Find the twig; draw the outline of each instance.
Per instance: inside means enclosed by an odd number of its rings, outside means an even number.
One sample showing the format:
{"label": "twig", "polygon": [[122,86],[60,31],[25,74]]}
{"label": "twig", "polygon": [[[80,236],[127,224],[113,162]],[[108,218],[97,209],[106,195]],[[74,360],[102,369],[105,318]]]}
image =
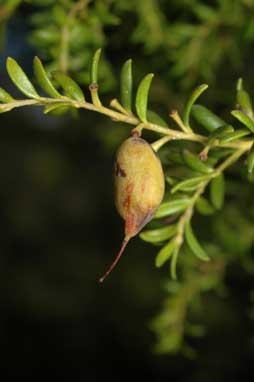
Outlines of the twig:
{"label": "twig", "polygon": [[[67,103],[74,107],[94,111],[107,116],[113,120],[123,122],[137,127],[140,123],[140,120],[133,115],[127,115],[118,111],[116,111],[101,105],[98,106],[86,101],[77,101],[64,96],[60,98],[54,98],[40,97],[36,99],[15,100],[4,104],[0,104],[0,111],[4,112],[20,107],[32,105],[39,106],[45,106],[51,104]],[[184,132],[161,126],[147,121],[141,128],[159,133],[169,137],[173,140],[184,140],[196,142],[205,145],[208,141],[207,137],[191,132]],[[241,140],[234,142],[224,143],[222,144],[218,142],[214,147],[237,149],[238,154],[234,154],[238,157],[251,148],[253,141],[251,140]]]}

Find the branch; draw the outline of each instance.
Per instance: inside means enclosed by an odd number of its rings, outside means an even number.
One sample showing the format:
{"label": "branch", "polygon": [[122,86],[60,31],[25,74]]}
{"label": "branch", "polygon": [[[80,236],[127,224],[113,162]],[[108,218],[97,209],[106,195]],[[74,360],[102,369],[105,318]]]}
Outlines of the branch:
{"label": "branch", "polygon": [[[107,116],[111,118],[112,120],[126,123],[137,127],[140,123],[140,120],[136,117],[131,115],[127,115],[104,106],[97,106],[86,101],[76,101],[70,98],[64,96],[60,98],[53,98],[41,97],[37,99],[29,99],[15,100],[11,102],[0,104],[0,112],[6,112],[18,107],[29,106],[45,106],[54,104],[67,103],[72,107],[94,111]],[[175,130],[171,128],[166,128],[160,125],[153,123],[147,122],[142,124],[142,128],[148,130],[171,137],[172,140],[183,140],[196,142],[205,145],[209,139],[202,135],[191,132],[186,132]],[[251,140],[241,140],[243,141],[232,142],[221,144],[218,141],[213,147],[231,148],[234,149],[239,149],[239,146],[245,152],[251,148],[253,141]]]}
{"label": "branch", "polygon": [[[172,194],[178,193],[176,198],[161,204],[154,218],[167,217],[177,214],[176,218],[177,222],[166,227],[166,238],[162,227],[162,238],[161,242],[170,239],[168,243],[162,247],[156,258],[156,266],[160,268],[171,256],[171,272],[172,278],[176,278],[176,266],[178,255],[185,238],[191,250],[201,260],[208,261],[209,258],[194,236],[190,222],[197,202],[209,183],[213,180],[212,189],[216,189],[216,197],[211,199],[215,208],[220,209],[224,198],[224,182],[219,175],[253,146],[253,139],[239,139],[254,133],[254,124],[252,120],[246,117],[245,113],[239,110],[233,114],[245,127],[244,129],[235,129],[202,105],[195,105],[196,100],[207,88],[206,84],[201,85],[193,91],[186,105],[183,120],[176,110],[170,114],[181,130],[172,129],[154,112],[149,114],[148,105],[148,96],[153,74],[149,73],[141,81],[137,90],[135,99],[136,115],[132,113],[132,78],[131,59],[125,63],[121,74],[121,104],[116,98],[111,102],[109,107],[104,106],[98,96],[98,66],[101,52],[99,48],[95,53],[91,67],[91,83],[89,87],[92,102],[87,102],[84,93],[76,82],[61,72],[52,72],[55,83],[51,81],[38,57],[34,61],[34,73],[39,85],[51,97],[41,97],[17,62],[11,58],[7,59],[7,70],[10,77],[19,90],[26,95],[29,99],[17,100],[0,87],[0,112],[6,112],[15,108],[32,105],[45,107],[45,114],[58,109],[74,108],[94,111],[109,117],[114,121],[124,122],[134,127],[132,131],[132,135],[141,136],[143,129],[155,132],[163,136],[151,144],[156,152],[165,144],[173,140],[181,140],[195,142],[204,146],[205,156],[196,154],[186,149],[181,151],[182,162],[186,167],[188,176],[184,175],[184,180],[177,181],[173,180]],[[213,148],[230,149],[230,155],[219,165],[215,168],[209,164],[203,163],[207,158],[208,151]],[[197,134],[193,131],[190,125],[190,115],[193,110],[201,125],[209,131],[209,136]],[[73,11],[72,16],[88,2],[79,2]],[[63,94],[59,93],[58,86],[63,90]],[[214,157],[215,162],[210,163],[216,163],[218,159]],[[222,156],[226,155],[223,150]],[[217,193],[220,188],[222,192]]]}

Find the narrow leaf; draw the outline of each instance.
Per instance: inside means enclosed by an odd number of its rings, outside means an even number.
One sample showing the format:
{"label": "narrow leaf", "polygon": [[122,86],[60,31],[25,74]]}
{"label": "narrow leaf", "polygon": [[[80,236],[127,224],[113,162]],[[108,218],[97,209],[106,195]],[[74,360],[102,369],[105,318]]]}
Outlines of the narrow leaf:
{"label": "narrow leaf", "polygon": [[13,58],[9,57],[7,59],[6,65],[7,71],[14,84],[17,86],[20,91],[28,97],[37,99],[41,97],[39,95],[36,91],[34,87],[23,70]]}
{"label": "narrow leaf", "polygon": [[204,250],[200,245],[193,233],[190,221],[188,221],[185,228],[185,237],[188,244],[193,253],[195,254],[197,258],[204,261],[208,261],[210,260],[208,256]]}
{"label": "narrow leaf", "polygon": [[152,79],[154,75],[155,74],[150,73],[143,78],[138,87],[137,93],[136,96],[136,108],[137,114],[141,121],[143,122],[147,122],[147,109],[148,95]]}
{"label": "narrow leaf", "polygon": [[237,96],[236,94],[236,99],[238,106],[245,111],[246,113],[252,117],[253,115],[253,109],[251,104],[251,100],[249,95],[245,90],[243,86],[243,82],[242,78],[239,78],[237,81],[236,88]]}
{"label": "narrow leaf", "polygon": [[158,253],[156,257],[155,262],[156,267],[160,267],[169,259],[173,252],[176,246],[176,244],[175,240],[172,240],[166,244]]}
{"label": "narrow leaf", "polygon": [[213,172],[213,168],[209,166],[205,163],[199,159],[198,155],[193,154],[193,153],[186,149],[182,151],[182,156],[184,161],[187,165],[190,168],[195,171],[205,174],[210,174]]}
{"label": "narrow leaf", "polygon": [[59,98],[62,96],[61,95],[56,89],[48,77],[46,72],[39,58],[36,56],[33,63],[34,73],[40,87],[49,95],[54,98]]}
{"label": "narrow leaf", "polygon": [[131,112],[132,108],[132,87],[133,83],[132,74],[132,61],[133,60],[129,59],[124,64],[122,68],[121,75],[121,81],[120,85],[121,95],[121,102],[123,106],[127,111]]}
{"label": "narrow leaf", "polygon": [[101,54],[101,49],[97,49],[95,53],[92,60],[90,72],[90,80],[91,84],[97,84],[98,80],[98,66]]}
{"label": "narrow leaf", "polygon": [[239,139],[252,133],[250,131],[249,129],[239,129],[231,133],[225,134],[225,136],[220,138],[220,143],[222,144],[234,141]]}
{"label": "narrow leaf", "polygon": [[211,132],[221,126],[226,125],[226,122],[212,112],[210,110],[203,106],[198,104],[194,104],[196,105],[193,105],[191,110],[191,114],[197,122],[207,130]]}
{"label": "narrow leaf", "polygon": [[77,83],[69,77],[62,73],[57,71],[56,71],[52,73],[52,74],[54,78],[57,82],[64,90],[67,96],[71,98],[72,99],[79,101],[85,101],[85,98],[83,92]]}
{"label": "narrow leaf", "polygon": [[173,194],[180,190],[183,191],[188,190],[186,191],[194,190],[203,182],[207,179],[208,179],[209,176],[195,176],[197,177],[190,178],[185,180],[178,183],[172,188],[171,193]]}
{"label": "narrow leaf", "polygon": [[222,126],[213,131],[209,136],[208,141],[208,143],[215,140],[216,139],[220,140],[221,137],[222,139],[225,135],[226,134],[233,133],[234,131],[234,130],[233,126],[229,125],[224,125],[226,126]]}
{"label": "narrow leaf", "polygon": [[238,91],[243,90],[243,82],[242,78],[240,78],[237,80],[236,89]]}
{"label": "narrow leaf", "polygon": [[248,157],[248,172],[251,173],[252,173],[252,172],[254,168],[254,147],[253,144],[249,152]]}
{"label": "narrow leaf", "polygon": [[243,124],[252,132],[254,132],[254,123],[249,116],[242,112],[243,111],[238,110],[234,110],[230,112],[232,113],[231,114]]}
{"label": "narrow leaf", "polygon": [[14,100],[12,96],[4,89],[0,87],[0,102],[3,103],[8,103],[13,101]]}
{"label": "narrow leaf", "polygon": [[208,85],[206,84],[202,84],[195,89],[191,95],[185,107],[183,115],[183,121],[185,125],[189,126],[189,122],[190,114],[192,107],[196,101],[200,96],[208,87]]}
{"label": "narrow leaf", "polygon": [[48,105],[44,108],[44,114],[59,115],[61,115],[68,111],[70,109],[70,105],[69,103],[65,103],[61,102],[62,103],[56,103]]}
{"label": "narrow leaf", "polygon": [[248,93],[244,90],[241,90],[237,91],[237,105],[239,105],[241,109],[247,113],[250,117],[253,117],[253,111],[250,97]]}
{"label": "narrow leaf", "polygon": [[161,242],[170,238],[173,237],[176,232],[176,226],[174,225],[170,225],[165,227],[152,230],[148,230],[144,231],[139,235],[141,239],[147,242],[154,243],[156,243]]}
{"label": "narrow leaf", "polygon": [[163,203],[161,205],[158,209],[154,217],[157,218],[163,218],[163,217],[172,215],[180,212],[184,210],[188,207],[190,203],[190,199],[186,198],[182,198],[184,199],[178,199]]}
{"label": "narrow leaf", "polygon": [[219,210],[220,209],[222,208],[224,202],[225,186],[224,176],[222,172],[221,174],[216,177],[213,179],[212,180],[210,184],[210,195],[211,201],[215,208]]}

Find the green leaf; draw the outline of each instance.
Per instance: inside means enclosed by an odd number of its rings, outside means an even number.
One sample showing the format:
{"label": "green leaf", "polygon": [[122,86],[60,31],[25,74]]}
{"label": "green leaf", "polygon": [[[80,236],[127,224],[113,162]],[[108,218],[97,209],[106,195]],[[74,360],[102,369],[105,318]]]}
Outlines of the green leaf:
{"label": "green leaf", "polygon": [[210,177],[208,176],[195,176],[197,177],[190,178],[185,180],[178,183],[172,188],[171,193],[173,194],[180,190],[183,191],[187,191],[194,190],[204,181]]}
{"label": "green leaf", "polygon": [[243,82],[242,78],[239,78],[237,81],[236,90],[238,91],[243,90]]}
{"label": "green leaf", "polygon": [[190,114],[192,107],[196,101],[200,96],[208,87],[208,85],[206,84],[202,84],[195,89],[191,95],[185,107],[183,115],[183,121],[185,125],[189,126],[189,122]]}
{"label": "green leaf", "polygon": [[177,230],[175,225],[170,225],[165,227],[152,230],[148,230],[144,231],[139,235],[141,239],[147,242],[152,243],[156,243],[161,242],[170,238],[173,237]]}
{"label": "green leaf", "polygon": [[184,199],[178,199],[172,200],[168,202],[162,203],[158,209],[154,217],[155,218],[161,218],[181,212],[186,209],[189,205],[191,201],[187,198],[182,198]]}
{"label": "green leaf", "polygon": [[60,103],[56,103],[48,105],[44,108],[44,114],[48,114],[56,116],[64,114],[68,111],[70,110],[70,105],[71,104],[62,102]]}
{"label": "green leaf", "polygon": [[254,168],[254,147],[253,144],[249,152],[248,157],[248,172],[251,173],[252,173],[252,172]]}
{"label": "green leaf", "polygon": [[124,64],[121,71],[121,80],[120,84],[121,96],[121,102],[123,106],[127,111],[131,112],[132,110],[132,87],[133,83],[132,72],[132,61],[133,60],[129,59]]}
{"label": "green leaf", "polygon": [[3,103],[8,103],[14,101],[14,98],[4,89],[0,87],[0,102]]}
{"label": "green leaf", "polygon": [[193,233],[190,221],[188,221],[185,228],[185,237],[188,244],[193,253],[195,254],[197,258],[204,261],[208,261],[210,260],[208,256],[204,250],[200,245]]}
{"label": "green leaf", "polygon": [[54,98],[61,98],[61,95],[56,89],[48,77],[40,59],[36,56],[34,59],[33,67],[34,69],[34,73],[40,87],[49,95]]}
{"label": "green leaf", "polygon": [[85,98],[83,93],[81,89],[77,83],[69,77],[66,75],[58,71],[54,71],[52,74],[54,78],[57,82],[64,90],[67,96],[72,99],[79,101],[85,101]]}
{"label": "green leaf", "polygon": [[212,180],[210,184],[210,195],[211,201],[215,208],[219,210],[220,209],[222,208],[224,202],[225,186],[224,176],[222,172],[221,174],[214,178]]}
{"label": "green leaf", "polygon": [[250,134],[251,134],[250,130],[246,129],[239,129],[231,133],[225,134],[225,136],[220,138],[220,143],[222,144],[234,141],[239,139]]}
{"label": "green leaf", "polygon": [[164,246],[162,248],[158,253],[156,257],[155,262],[156,267],[160,267],[169,259],[173,252],[176,246],[176,243],[174,239],[173,239]]}
{"label": "green leaf", "polygon": [[240,90],[238,91],[237,92],[237,105],[239,105],[241,109],[243,109],[244,112],[245,110],[247,114],[251,117],[253,117],[253,111],[250,97],[248,93],[244,90]]}
{"label": "green leaf", "polygon": [[188,150],[184,149],[183,151],[182,149],[182,157],[187,166],[193,170],[204,174],[210,174],[213,172],[213,168],[209,166],[205,163],[199,159],[198,155],[193,154],[193,153]]}
{"label": "green leaf", "polygon": [[90,72],[90,80],[91,84],[97,84],[98,82],[98,66],[101,54],[101,49],[97,49],[95,53],[92,60]]}
{"label": "green leaf", "polygon": [[250,117],[241,111],[239,110],[235,110],[231,111],[231,114],[243,124],[252,132],[254,132],[254,123]]}
{"label": "green leaf", "polygon": [[205,160],[207,159],[208,153],[210,149],[211,149],[213,145],[217,144],[217,142],[221,142],[221,138],[222,139],[229,134],[234,133],[234,128],[230,125],[227,125],[219,127],[216,130],[212,131],[208,138],[208,140],[207,144],[203,150],[201,151],[199,155],[200,159]]}
{"label": "green leaf", "polygon": [[202,105],[196,104],[197,105],[193,105],[191,110],[191,114],[197,122],[207,130],[211,132],[212,131],[220,127],[221,126],[226,125],[226,122]]}
{"label": "green leaf", "polygon": [[234,131],[234,130],[233,126],[229,125],[224,125],[226,126],[222,126],[213,131],[209,136],[208,141],[208,143],[210,143],[217,139],[219,140],[225,136],[225,134],[233,133]]}
{"label": "green leaf", "polygon": [[40,98],[39,94],[36,91],[34,87],[23,70],[13,58],[9,57],[7,59],[6,65],[7,71],[14,84],[16,85],[21,92],[27,96],[27,97],[36,99]]}
{"label": "green leaf", "polygon": [[148,109],[147,112],[147,120],[152,123],[159,125],[159,126],[168,127],[168,125],[166,121],[160,117],[157,113],[153,111]]}
{"label": "green leaf", "polygon": [[207,199],[201,196],[197,201],[195,205],[196,208],[199,213],[203,215],[207,216],[211,215],[215,213],[215,209]]}
{"label": "green leaf", "polygon": [[136,108],[137,114],[141,121],[143,122],[147,122],[147,109],[148,95],[152,79],[154,75],[155,74],[150,73],[145,76],[139,84],[136,96]]}

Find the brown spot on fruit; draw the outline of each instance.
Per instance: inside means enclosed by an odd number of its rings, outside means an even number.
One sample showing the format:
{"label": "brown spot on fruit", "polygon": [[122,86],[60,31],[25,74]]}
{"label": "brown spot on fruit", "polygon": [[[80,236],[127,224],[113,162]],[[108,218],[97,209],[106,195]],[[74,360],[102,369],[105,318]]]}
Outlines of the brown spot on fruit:
{"label": "brown spot on fruit", "polygon": [[119,177],[126,177],[126,173],[124,169],[121,168],[118,162],[116,162],[115,169],[115,175]]}
{"label": "brown spot on fruit", "polygon": [[134,229],[135,231],[136,226],[135,215],[133,213],[129,213],[126,218],[125,225],[125,230],[126,234],[128,232],[133,232]]}
{"label": "brown spot on fruit", "polygon": [[131,202],[131,197],[133,189],[133,185],[131,184],[127,184],[126,189],[125,187],[126,196],[123,203],[123,206],[126,211],[127,215],[130,208]]}

